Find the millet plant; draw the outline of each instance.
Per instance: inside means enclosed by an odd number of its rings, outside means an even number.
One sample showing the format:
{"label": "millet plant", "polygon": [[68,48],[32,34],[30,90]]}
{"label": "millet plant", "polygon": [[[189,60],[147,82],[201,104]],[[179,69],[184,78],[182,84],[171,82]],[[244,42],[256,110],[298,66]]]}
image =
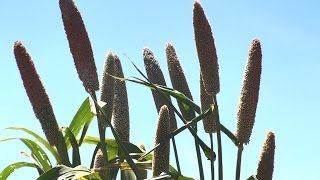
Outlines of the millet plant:
{"label": "millet plant", "polygon": [[[210,179],[215,179],[215,171],[219,180],[223,180],[223,153],[221,137],[222,132],[232,141],[238,150],[235,179],[240,179],[242,153],[245,146],[249,144],[255,120],[255,116],[258,103],[261,72],[262,53],[260,41],[256,38],[251,43],[242,85],[237,116],[237,126],[235,134],[224,126],[220,117],[217,98],[220,91],[220,86],[218,58],[211,26],[199,1],[194,2],[193,16],[194,36],[200,68],[199,76],[200,92],[201,106],[195,103],[187,82],[186,77],[173,43],[167,43],[165,47],[166,59],[172,87],[168,87],[160,66],[153,52],[148,48],[143,48],[142,55],[146,72],[146,76],[133,62],[132,64],[140,74],[141,78],[134,77],[126,78],[123,71],[120,58],[112,52],[107,53],[104,65],[101,82],[99,82],[91,44],[82,17],[73,0],[59,0],[60,7],[64,28],[76,69],[79,77],[88,96],[83,102],[68,126],[64,127],[59,126],[48,95],[37,71],[35,64],[23,43],[19,40],[14,43],[14,53],[24,86],[36,117],[39,121],[46,138],[43,138],[32,131],[21,127],[11,127],[6,129],[17,131],[21,131],[34,138],[1,138],[0,141],[7,141],[15,139],[21,140],[31,151],[30,155],[24,154],[30,158],[32,162],[18,162],[9,165],[0,172],[0,179],[7,179],[14,170],[24,167],[31,167],[36,169],[39,174],[38,180],[53,179],[114,179],[118,178],[123,179],[205,179],[203,166],[210,165]],[[130,142],[130,128],[129,107],[126,82],[145,86],[151,90],[158,117],[153,148],[148,150],[142,145],[135,145]],[[179,150],[174,137],[186,129],[192,136],[198,162],[199,178],[185,177],[180,165],[184,158],[179,156]],[[275,147],[275,134],[269,131],[262,147],[262,151],[256,174],[247,179],[271,180],[273,172]],[[89,153],[92,160],[90,165],[81,163],[81,157],[89,154],[79,154],[83,144],[90,144],[95,146],[94,152]],[[99,137],[87,136],[87,131],[93,119],[97,121]],[[197,132],[201,120],[205,131],[210,137],[209,145],[200,138]],[[113,137],[106,137],[107,128],[112,132]],[[47,152],[52,154],[55,164],[48,157]],[[170,164],[170,158],[175,158],[175,166]],[[213,147],[214,136],[217,140],[217,148]],[[170,150],[172,146],[174,153],[174,157],[170,157]],[[208,164],[203,164],[202,158],[209,159]],[[177,100],[178,108],[172,103],[172,99]],[[184,124],[179,128],[176,121],[180,121]],[[99,90],[100,97],[96,97]]]}

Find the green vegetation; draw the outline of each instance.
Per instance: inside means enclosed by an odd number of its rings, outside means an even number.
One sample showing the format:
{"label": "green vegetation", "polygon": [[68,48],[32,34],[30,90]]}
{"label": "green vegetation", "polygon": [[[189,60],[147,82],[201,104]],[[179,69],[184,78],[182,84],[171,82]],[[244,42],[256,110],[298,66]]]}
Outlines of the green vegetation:
{"label": "green vegetation", "polygon": [[[99,83],[91,46],[85,26],[80,13],[72,0],[59,0],[63,23],[78,75],[88,96],[80,106],[69,126],[65,128],[60,128],[54,114],[49,98],[31,57],[22,43],[18,40],[14,45],[14,53],[24,86],[36,116],[47,139],[42,138],[31,130],[20,127],[9,127],[8,130],[25,132],[26,138],[1,138],[0,142],[18,140],[28,147],[30,154],[24,153],[24,155],[30,158],[31,162],[18,162],[8,165],[0,174],[0,179],[7,179],[14,170],[24,167],[35,168],[39,174],[38,179],[116,179],[120,170],[121,179],[177,179],[181,180],[193,178],[184,176],[179,164],[183,162],[183,157],[179,157],[179,149],[175,142],[175,136],[183,131],[188,130],[193,137],[198,161],[199,178],[194,177],[194,179],[204,179],[202,158],[209,159],[212,179],[217,171],[219,180],[223,180],[223,152],[221,138],[222,132],[233,142],[238,151],[235,180],[240,179],[242,152],[249,141],[254,124],[259,95],[262,56],[260,43],[259,39],[254,39],[251,44],[241,92],[238,113],[237,129],[235,134],[226,128],[219,116],[217,96],[220,90],[218,58],[211,27],[202,7],[198,0],[194,4],[193,18],[195,41],[200,65],[199,80],[201,87],[201,106],[195,103],[174,47],[170,42],[166,46],[166,53],[168,68],[173,89],[166,86],[162,71],[152,51],[146,47],[143,51],[143,57],[147,76],[134,64],[133,65],[143,78],[125,78],[119,57],[111,52],[107,55],[104,68],[102,81]],[[155,105],[159,114],[158,123],[154,140],[154,148],[147,150],[142,146],[138,146],[130,143],[130,130],[129,107],[127,95],[126,82],[144,86],[152,91]],[[256,176],[260,180],[268,180],[272,179],[275,144],[275,135],[270,131],[262,149],[261,159],[259,163]],[[80,154],[79,150],[83,144],[90,144],[96,147],[91,155],[92,159],[91,165],[83,164],[80,158],[89,154]],[[203,120],[203,126],[211,141],[209,145],[201,139],[197,133],[199,122]],[[98,123],[99,138],[87,135],[87,130],[95,119]],[[176,167],[169,164],[170,142],[174,150]],[[213,136],[217,137],[218,146],[216,155],[213,143]],[[107,139],[106,134],[107,127],[111,130],[113,137]],[[178,110],[172,103],[171,97],[178,102]],[[181,120],[185,125],[177,127],[177,120]],[[256,179],[255,174],[247,179]],[[55,159],[49,159],[48,152]],[[100,89],[100,97],[95,96]],[[201,158],[202,153],[206,156]],[[29,139],[30,135],[34,140]]]}

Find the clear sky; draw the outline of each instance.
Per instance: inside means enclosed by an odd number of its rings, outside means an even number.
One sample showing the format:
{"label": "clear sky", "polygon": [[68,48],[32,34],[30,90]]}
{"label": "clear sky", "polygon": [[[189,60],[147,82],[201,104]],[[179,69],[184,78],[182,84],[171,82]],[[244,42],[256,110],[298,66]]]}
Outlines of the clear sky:
{"label": "clear sky", "polygon": [[[249,145],[245,146],[243,157],[241,179],[245,179],[256,172],[261,146],[268,131],[273,130],[276,138],[276,146],[274,180],[289,179],[295,180],[306,179],[320,179],[319,170],[320,155],[317,153],[320,148],[318,141],[320,121],[319,109],[320,93],[319,79],[320,75],[320,24],[320,4],[316,0],[298,1],[219,1],[201,0],[203,7],[212,27],[219,60],[221,91],[218,95],[221,122],[232,131],[235,131],[239,94],[249,46],[253,38],[259,38],[262,46],[263,62],[260,96],[253,133]],[[22,0],[1,1],[0,10],[0,80],[1,84],[0,128],[16,126],[29,128],[43,135],[39,124],[33,113],[32,108],[26,95],[13,54],[13,42],[20,39],[28,50],[47,90],[57,118],[61,126],[68,126],[76,111],[82,102],[87,96],[77,75],[69,49],[61,18],[58,1]],[[101,79],[102,67],[106,54],[110,49],[121,58],[125,76],[140,76],[129,62],[126,55],[143,70],[142,47],[148,47],[153,51],[161,66],[170,87],[164,49],[167,42],[173,43],[189,83],[195,102],[199,104],[199,68],[193,35],[192,18],[193,0],[159,1],[138,0],[134,1],[109,1],[99,0],[91,1],[77,0],[76,3],[83,17],[92,45],[100,79]],[[153,142],[157,116],[150,90],[132,83],[127,83],[131,125],[131,141],[136,144],[144,142],[148,150],[153,146]],[[178,150],[180,154],[183,174],[199,179],[193,142],[188,132],[177,136]],[[30,152],[20,141],[0,142],[0,171],[9,164],[18,161],[29,161],[20,152]],[[236,150],[230,140],[223,135],[224,174],[226,180],[233,179],[235,174]],[[10,179],[34,179],[38,176],[35,170],[24,168],[14,173]],[[84,145],[83,164],[88,166],[93,146]],[[23,136],[6,130],[0,130],[0,137]],[[96,124],[93,123],[88,135],[97,135]],[[203,133],[201,122],[198,134],[208,142],[207,134]],[[207,177],[209,177],[209,162],[205,161]]]}

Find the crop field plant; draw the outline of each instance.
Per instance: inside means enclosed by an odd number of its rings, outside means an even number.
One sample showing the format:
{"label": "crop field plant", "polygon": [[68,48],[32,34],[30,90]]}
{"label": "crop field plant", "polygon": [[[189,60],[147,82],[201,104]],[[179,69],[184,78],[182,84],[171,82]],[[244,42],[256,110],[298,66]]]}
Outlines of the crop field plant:
{"label": "crop field plant", "polygon": [[[194,1],[193,14],[193,21],[194,37],[200,70],[199,74],[200,94],[191,94],[185,74],[173,44],[168,42],[165,48],[166,57],[172,88],[168,87],[161,68],[152,50],[148,48],[143,49],[143,59],[146,74],[132,62],[133,66],[141,76],[126,78],[123,73],[121,61],[117,55],[110,51],[106,57],[101,82],[98,78],[97,70],[89,37],[80,13],[73,0],[58,0],[63,24],[69,46],[78,75],[88,96],[83,102],[68,127],[61,127],[56,119],[49,96],[36,69],[34,61],[21,41],[14,42],[14,53],[17,65],[28,97],[36,117],[41,125],[45,138],[38,135],[31,130],[21,127],[11,127],[6,129],[25,133],[26,137],[22,138],[1,137],[0,142],[18,139],[29,149],[31,162],[17,162],[9,165],[0,172],[0,179],[6,179],[16,170],[23,167],[35,168],[39,174],[38,180],[55,179],[63,179],[67,180],[78,179],[174,179],[184,180],[195,179],[205,179],[205,177],[223,179],[223,144],[221,138],[222,133],[234,143],[234,147],[238,150],[237,157],[235,180],[240,180],[242,152],[249,143],[254,125],[259,96],[261,74],[262,68],[262,49],[259,39],[253,39],[250,46],[241,89],[237,115],[236,132],[232,133],[223,123],[219,116],[218,97],[220,90],[220,85],[218,56],[211,26],[206,16],[204,9],[199,1]],[[157,124],[154,136],[154,148],[147,149],[142,145],[136,145],[130,142],[130,126],[128,97],[126,83],[130,83],[150,89],[158,115]],[[267,131],[257,169],[248,179],[271,180],[273,172],[275,147],[275,134]],[[189,177],[181,169],[180,164],[184,163],[184,157],[180,156],[175,136],[184,131],[190,133],[196,152],[198,177]],[[100,136],[96,137],[87,135],[87,131],[93,121],[97,121],[98,127],[94,127]],[[80,149],[84,143],[96,146],[92,153],[81,154]],[[196,131],[203,127],[211,142],[205,142]],[[80,159],[84,156],[90,156],[92,160],[91,164],[83,164]],[[210,176],[204,174],[204,166],[210,166]],[[196,104],[192,99],[196,96],[200,96],[201,104]],[[111,130],[113,137],[106,137],[106,130]],[[213,147],[213,142],[216,137],[217,147]],[[169,159],[174,159],[175,164],[170,164]],[[173,157],[170,157],[170,150],[174,150]],[[183,125],[179,127],[177,121],[181,121]],[[203,163],[202,159],[208,159],[208,163]],[[177,100],[177,108],[172,102]]]}

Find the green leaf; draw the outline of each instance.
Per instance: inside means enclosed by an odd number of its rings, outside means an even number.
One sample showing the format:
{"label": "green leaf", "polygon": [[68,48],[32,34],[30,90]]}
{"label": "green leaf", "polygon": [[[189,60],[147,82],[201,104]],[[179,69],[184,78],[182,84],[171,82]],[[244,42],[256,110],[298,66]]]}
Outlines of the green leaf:
{"label": "green leaf", "polygon": [[[94,106],[90,101],[89,97],[87,97],[82,104],[78,110],[69,126],[70,130],[76,138],[83,126],[84,127],[83,130],[81,137],[82,135],[84,137],[86,133],[88,127],[92,121],[95,115],[93,112],[95,112],[93,108],[94,108]],[[67,134],[65,137],[65,140],[68,148],[72,147],[71,146],[69,139],[70,138]],[[81,144],[81,140],[80,138],[80,143],[78,144]]]}
{"label": "green leaf", "polygon": [[228,136],[231,141],[236,145],[234,146],[238,146],[239,145],[239,141],[238,140],[232,132],[223,125],[220,123],[220,129],[224,134]]}
{"label": "green leaf", "polygon": [[37,165],[33,163],[23,162],[18,162],[11,164],[6,167],[0,174],[0,179],[4,180],[8,178],[11,174],[12,173],[16,170],[23,167],[32,167],[37,169]]}
{"label": "green leaf", "polygon": [[[178,129],[177,129],[169,134],[168,138],[172,138],[184,130],[191,127],[193,125],[204,118],[208,116],[212,113],[213,109],[214,108],[209,108],[209,109],[202,113],[198,116],[194,118],[186,124]],[[207,158],[214,161],[216,159],[216,155],[214,151],[210,148],[197,136],[195,132],[189,129],[196,141],[198,141],[199,144]],[[164,139],[163,141],[159,143],[152,149],[140,157],[139,160],[143,158],[150,153],[162,143],[168,140],[169,139]]]}
{"label": "green leaf", "polygon": [[149,82],[142,80],[138,78],[134,78],[138,80],[129,79],[125,79],[125,80],[139,84],[141,84],[150,88],[151,89],[155,90],[155,87],[153,86],[156,86],[156,88],[166,94],[168,94],[177,99],[178,101],[183,103],[184,107],[187,111],[191,111],[191,108],[199,114],[201,113],[201,108],[191,100],[182,93],[179,91],[163,86],[149,83]]}
{"label": "green leaf", "polygon": [[[123,155],[119,154],[119,147],[116,141],[117,140],[106,138],[105,143],[106,141],[108,152],[108,157],[109,161],[114,159],[118,156],[122,156]],[[130,154],[131,153],[141,153],[142,151],[135,145],[131,143],[126,142],[122,142],[124,146]],[[83,143],[92,144],[97,145],[100,141],[101,140],[97,137],[87,136],[83,139]]]}
{"label": "green leaf", "polygon": [[72,165],[73,167],[77,166],[81,164],[80,152],[79,151],[79,146],[75,137],[69,128],[65,128],[64,131],[65,129],[66,136],[69,136],[70,143],[72,147],[73,151],[72,156]]}
{"label": "green leaf", "polygon": [[37,180],[44,180],[53,179],[51,180],[58,179],[68,180],[83,179],[90,179],[101,180],[100,176],[95,172],[83,166],[78,166],[73,168],[62,165],[58,165],[45,173],[38,178]]}
{"label": "green leaf", "polygon": [[4,141],[13,140],[19,139],[20,140],[30,149],[32,154],[39,165],[44,172],[47,171],[52,168],[50,161],[47,155],[43,149],[35,142],[29,139],[23,138],[6,138],[4,139],[0,139],[0,142]]}
{"label": "green leaf", "polygon": [[47,141],[32,131],[28,129],[24,128],[14,127],[10,127],[5,129],[12,130],[22,131],[32,136],[43,145],[48,149],[55,158],[57,162],[58,163],[62,162],[61,161],[60,157],[57,152],[48,142],[49,141]]}
{"label": "green leaf", "polygon": [[170,133],[169,138],[171,138],[183,131],[189,127],[193,126],[198,122],[208,116],[212,113],[213,109],[209,108],[209,109],[205,111],[198,116],[189,121],[188,123],[181,127]]}

